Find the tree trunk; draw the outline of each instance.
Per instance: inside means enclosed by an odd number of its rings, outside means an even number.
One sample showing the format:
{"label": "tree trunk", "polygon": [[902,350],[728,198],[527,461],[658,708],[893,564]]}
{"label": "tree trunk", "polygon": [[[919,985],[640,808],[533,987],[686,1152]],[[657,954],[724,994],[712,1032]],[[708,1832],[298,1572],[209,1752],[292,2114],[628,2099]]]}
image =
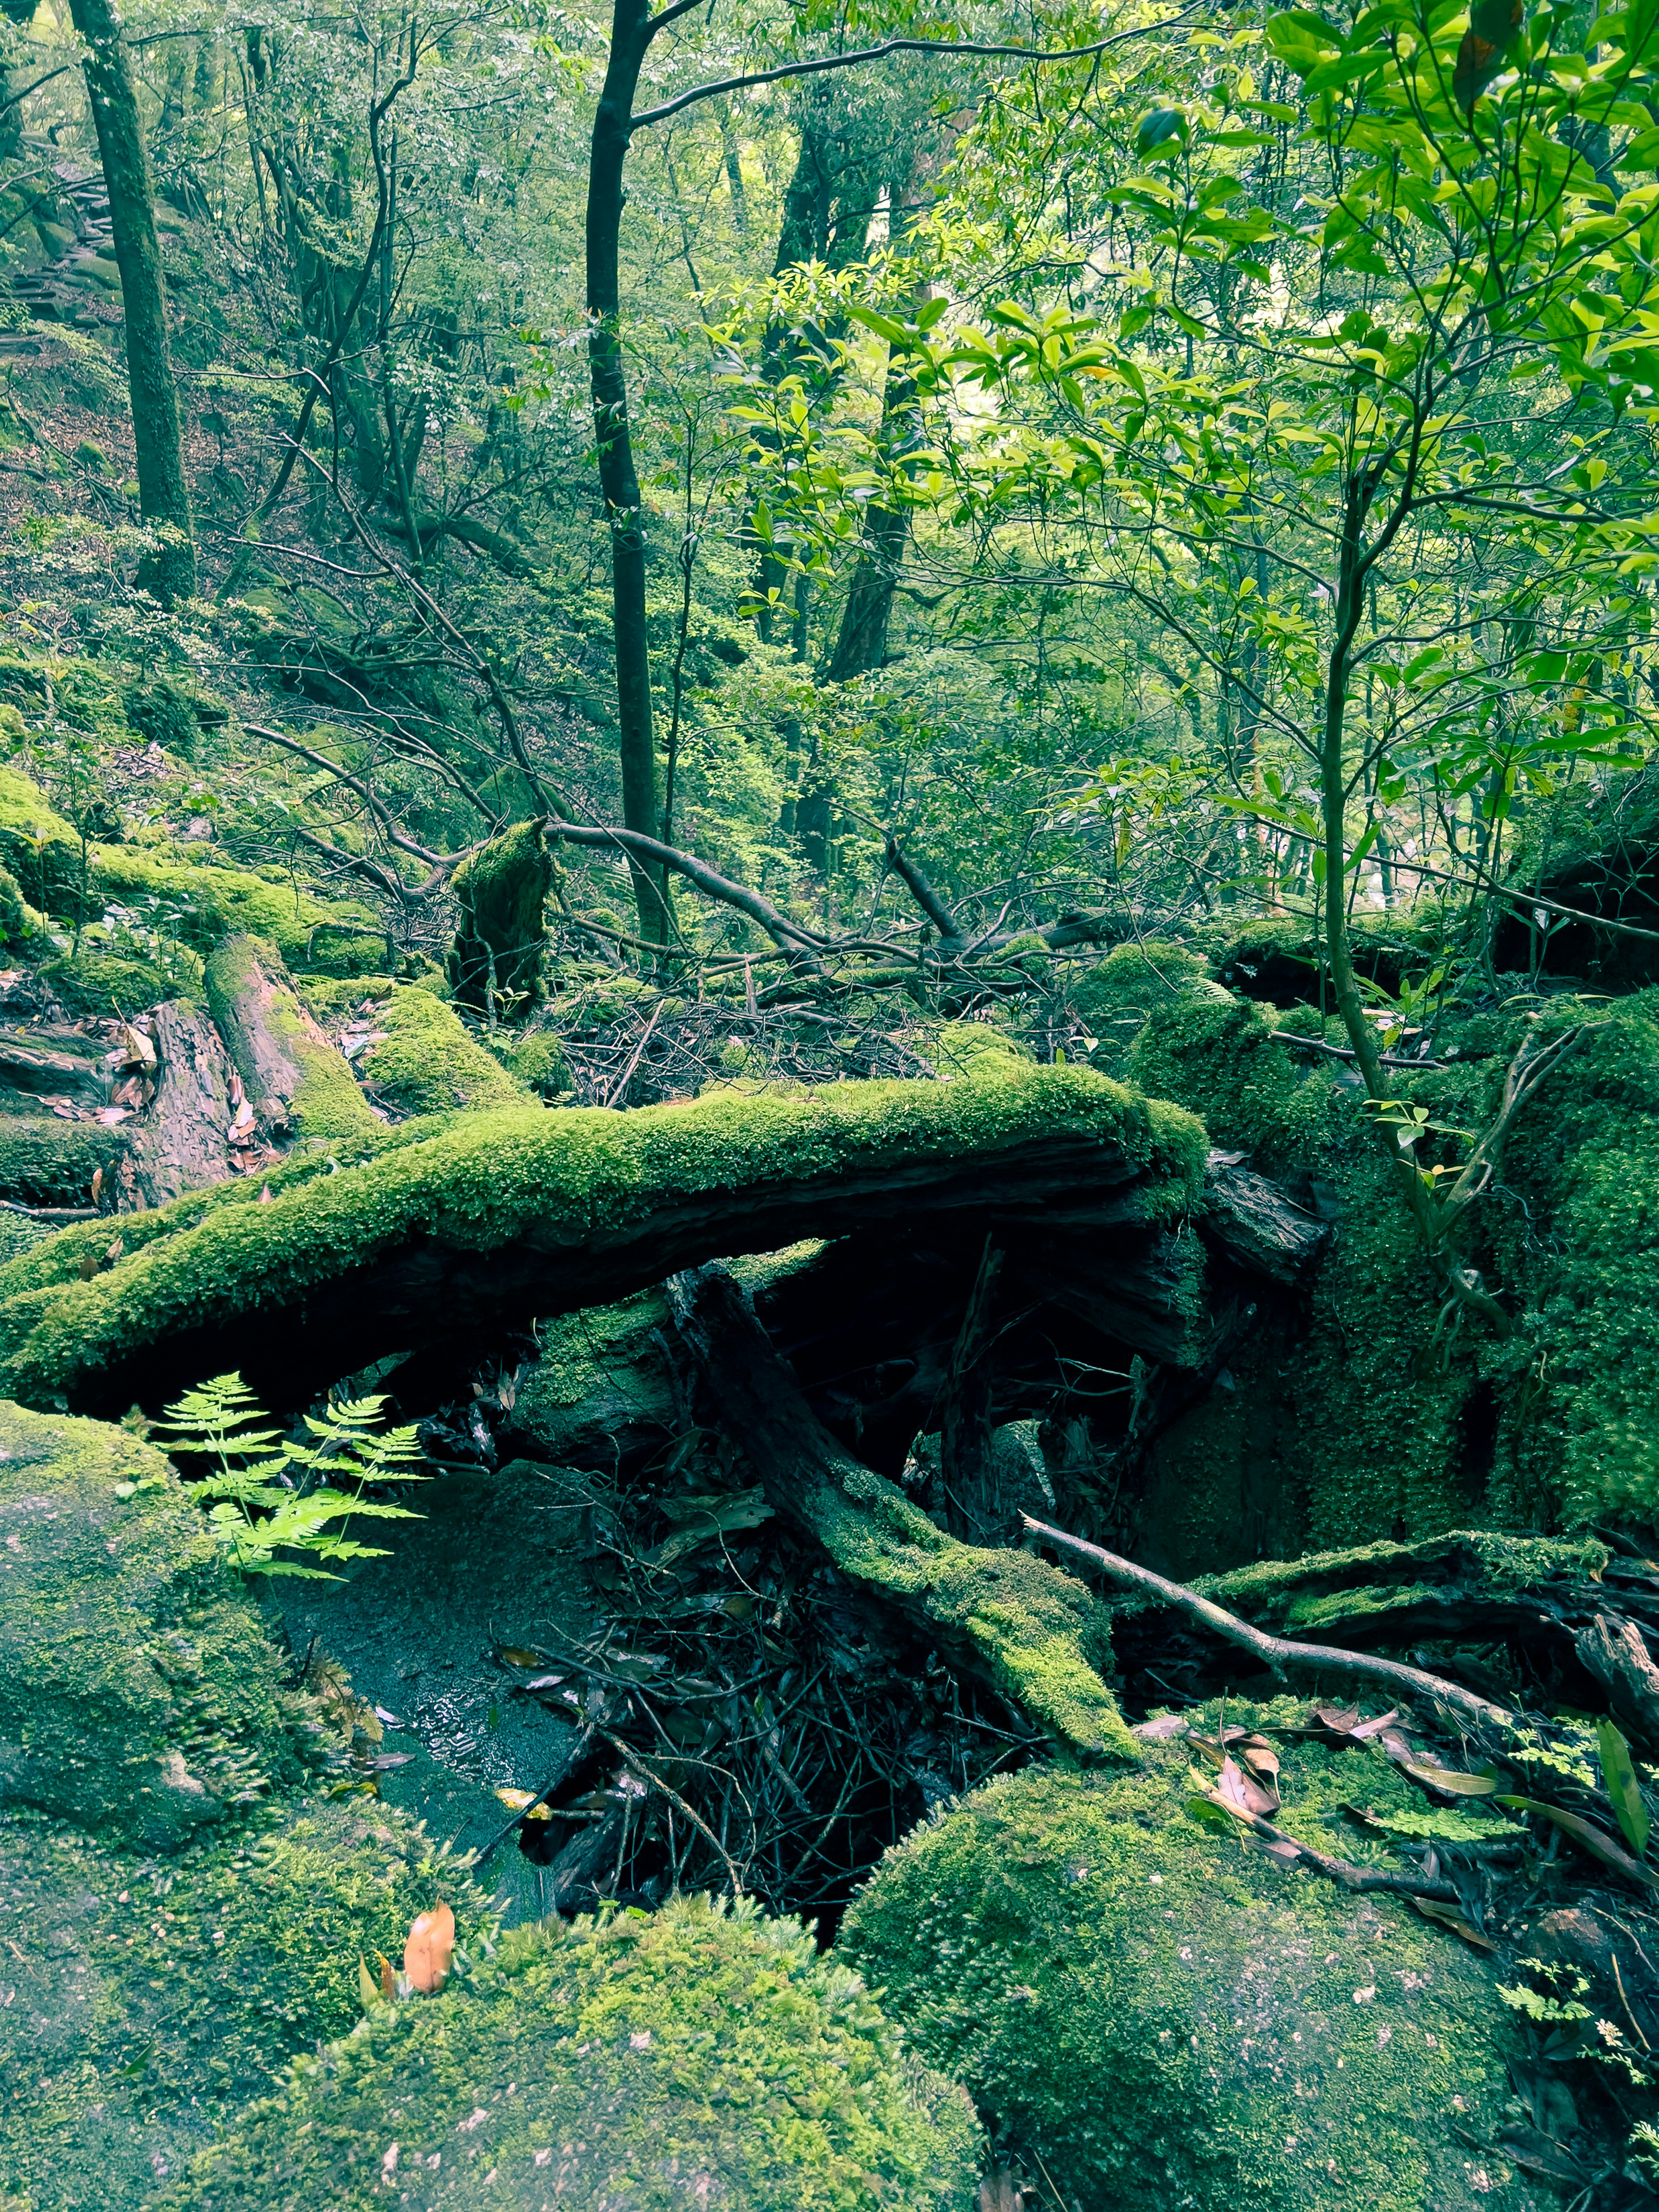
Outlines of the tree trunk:
{"label": "tree trunk", "polygon": [[121,23],[110,0],[70,0],[75,28],[88,46],[84,70],[111,208],[115,257],[120,275],[141,514],[162,539],[157,554],[141,568],[141,579],[167,604],[194,597],[197,586],[196,547],[182,453],[177,389],[170,357],[160,249],[155,229],[154,193],[132,76],[121,36]]}
{"label": "tree trunk", "polygon": [[[641,66],[653,33],[647,6],[640,0],[615,0],[609,60],[593,125],[586,219],[586,303],[590,321],[590,372],[600,478],[612,549],[614,638],[623,825],[653,837],[662,835],[653,723],[646,604],[646,547],[641,497],[631,442],[625,367],[620,331],[619,240],[629,125]],[[670,934],[665,875],[661,868],[629,856],[641,936],[649,944],[664,944]]]}
{"label": "tree trunk", "polygon": [[542,1000],[541,961],[546,941],[543,908],[554,872],[541,821],[516,823],[461,865],[452,881],[460,913],[447,963],[448,976],[459,1003],[495,1019],[523,1020]]}
{"label": "tree trunk", "polygon": [[205,981],[210,1007],[240,1077],[260,1130],[270,1137],[347,1137],[380,1126],[344,1060],[330,1042],[298,997],[280,955],[270,944],[249,935],[228,938],[208,960]]}

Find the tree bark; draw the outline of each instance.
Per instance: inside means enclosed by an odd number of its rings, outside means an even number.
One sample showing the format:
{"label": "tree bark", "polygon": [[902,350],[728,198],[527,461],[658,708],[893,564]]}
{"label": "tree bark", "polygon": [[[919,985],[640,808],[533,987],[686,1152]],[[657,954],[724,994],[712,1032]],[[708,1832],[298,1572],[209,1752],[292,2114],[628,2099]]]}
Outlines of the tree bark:
{"label": "tree bark", "polygon": [[160,249],[155,228],[154,189],[131,72],[112,0],[70,0],[74,27],[89,49],[83,67],[111,209],[115,258],[119,269],[141,515],[159,532],[161,547],[141,571],[141,579],[166,605],[196,595],[197,559],[187,482],[183,462],[177,389],[170,355]]}
{"label": "tree bark", "polygon": [[136,1127],[131,1149],[118,1178],[121,1211],[164,1205],[189,1191],[228,1180],[233,1173],[228,1134],[235,1109],[232,1103],[232,1066],[223,1042],[209,1016],[186,1001],[174,1000],[155,1008],[151,1024],[158,1062],[156,1095],[144,1120]]}
{"label": "tree bark", "polygon": [[[641,496],[632,446],[620,321],[619,243],[625,166],[634,99],[645,53],[656,30],[644,0],[615,0],[609,60],[593,125],[586,217],[586,294],[592,398],[598,443],[599,477],[611,542],[614,637],[623,820],[629,829],[655,838],[662,834],[652,708],[646,602],[646,543]],[[665,874],[661,868],[630,854],[629,864],[643,940],[661,945],[671,935]]]}

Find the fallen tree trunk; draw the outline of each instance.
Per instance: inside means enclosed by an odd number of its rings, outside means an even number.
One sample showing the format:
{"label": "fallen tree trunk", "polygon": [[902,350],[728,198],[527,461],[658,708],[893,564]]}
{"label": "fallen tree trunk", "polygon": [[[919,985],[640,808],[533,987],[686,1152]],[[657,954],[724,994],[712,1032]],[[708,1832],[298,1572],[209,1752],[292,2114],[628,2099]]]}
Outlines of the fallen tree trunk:
{"label": "fallen tree trunk", "polygon": [[775,1510],[824,1549],[841,1571],[870,1587],[921,1637],[943,1647],[957,1663],[1012,1698],[1073,1751],[1134,1760],[1140,1755],[1097,1668],[1110,1661],[1104,1614],[1080,1583],[1027,1553],[965,1545],[941,1531],[902,1492],[851,1456],[811,1413],[793,1373],[774,1351],[741,1288],[723,1267],[713,1267],[673,1278],[667,1291],[676,1325],[719,1409],[722,1426],[750,1460]]}
{"label": "fallen tree trunk", "polygon": [[205,981],[210,1010],[238,1071],[261,1133],[280,1140],[305,1136],[342,1137],[373,1129],[377,1122],[345,1060],[327,1039],[295,993],[284,963],[274,945],[258,937],[238,935],[228,938],[208,959]]}
{"label": "fallen tree trunk", "polygon": [[289,1407],[377,1358],[433,1346],[498,1342],[502,1330],[620,1297],[710,1258],[927,1218],[969,1228],[1061,1210],[1074,1224],[1088,1221],[1121,1236],[1127,1270],[1157,1223],[1200,1201],[1202,1129],[1180,1110],[1146,1101],[1083,1069],[1060,1066],[981,1084],[844,1084],[799,1097],[720,1100],[635,1111],[515,1109],[472,1116],[435,1136],[354,1121],[354,1139],[272,1176],[272,1202],[251,1213],[240,1186],[193,1194],[151,1216],[132,1216],[123,1256],[95,1281],[80,1280],[81,1261],[103,1257],[85,1230],[68,1231],[0,1273],[0,1382],[13,1395],[94,1411],[156,1404],[199,1377],[237,1366],[270,1403]]}

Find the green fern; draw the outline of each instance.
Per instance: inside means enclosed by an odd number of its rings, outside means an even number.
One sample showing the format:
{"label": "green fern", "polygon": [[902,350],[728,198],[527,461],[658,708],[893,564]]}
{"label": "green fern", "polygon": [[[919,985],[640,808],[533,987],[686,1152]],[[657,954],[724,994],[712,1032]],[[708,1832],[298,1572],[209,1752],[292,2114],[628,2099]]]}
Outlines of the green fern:
{"label": "green fern", "polygon": [[329,1401],[325,1419],[304,1418],[312,1444],[286,1439],[262,1410],[238,1373],[204,1382],[167,1408],[162,1442],[170,1455],[204,1454],[216,1465],[191,1487],[199,1500],[210,1503],[209,1528],[240,1572],[342,1580],[326,1568],[276,1555],[298,1552],[313,1559],[339,1562],[389,1554],[349,1537],[347,1528],[355,1516],[386,1519],[421,1517],[406,1507],[379,1502],[362,1494],[369,1485],[425,1479],[414,1472],[422,1458],[414,1424],[378,1432],[386,1395]]}

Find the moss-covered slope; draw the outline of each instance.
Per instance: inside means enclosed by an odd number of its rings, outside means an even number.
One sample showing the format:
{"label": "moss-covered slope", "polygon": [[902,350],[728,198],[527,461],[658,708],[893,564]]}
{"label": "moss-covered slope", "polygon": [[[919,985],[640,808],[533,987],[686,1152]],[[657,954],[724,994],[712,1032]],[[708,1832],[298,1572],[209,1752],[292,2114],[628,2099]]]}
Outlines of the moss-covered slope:
{"label": "moss-covered slope", "polygon": [[[1109,1779],[1035,1771],[998,1782],[918,1830],[887,1858],[844,1923],[842,1942],[930,2063],[957,2070],[1000,2130],[1043,2165],[1066,2204],[1090,2212],[1522,2212],[1528,2196],[1500,2154],[1477,2153],[1463,2135],[1490,2143],[1507,2093],[1504,2061],[1516,2040],[1474,1954],[1392,1899],[1351,1895],[1312,1873],[1284,1873],[1188,1817],[1185,1753],[1150,1747],[1151,1771]],[[1380,1755],[1283,1741],[1285,1826],[1331,1847],[1325,1817],[1348,1799],[1388,1808],[1410,1792]]]}
{"label": "moss-covered slope", "polygon": [[979,2129],[962,2093],[908,2063],[855,1974],[817,1955],[811,1936],[792,1923],[769,1923],[746,1905],[723,1911],[700,1899],[673,1902],[659,1911],[519,1933],[450,1993],[374,2011],[343,2044],[295,2068],[287,2086],[202,2158],[170,2205],[198,2212],[361,2212],[395,2201],[417,2212],[969,2212]]}
{"label": "moss-covered slope", "polygon": [[86,1235],[71,1231],[0,1274],[0,1379],[24,1401],[119,1407],[171,1389],[174,1374],[266,1370],[291,1395],[436,1333],[511,1311],[549,1315],[620,1295],[718,1252],[774,1249],[803,1237],[933,1208],[1037,1206],[1055,1191],[1114,1188],[1155,1220],[1196,1201],[1206,1149],[1195,1120],[1079,1068],[1035,1069],[995,1082],[846,1084],[795,1097],[724,1099],[618,1115],[599,1109],[486,1114],[282,1189],[268,1205],[179,1203],[106,1273],[80,1280]]}

